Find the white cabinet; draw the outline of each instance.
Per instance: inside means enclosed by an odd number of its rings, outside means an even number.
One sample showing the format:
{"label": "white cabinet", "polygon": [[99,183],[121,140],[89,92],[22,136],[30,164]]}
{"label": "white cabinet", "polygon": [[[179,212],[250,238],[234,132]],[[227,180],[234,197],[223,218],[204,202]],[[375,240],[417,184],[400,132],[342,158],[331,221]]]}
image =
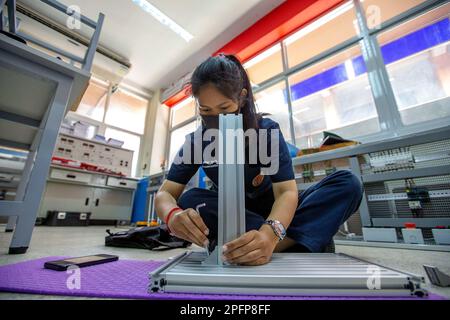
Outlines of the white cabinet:
{"label": "white cabinet", "polygon": [[91,219],[100,220],[106,219],[107,220],[131,220],[132,206],[132,199],[133,193],[121,190],[113,189],[96,188],[94,191],[94,200],[92,203],[92,210]]}
{"label": "white cabinet", "polygon": [[91,212],[91,220],[122,220],[127,221],[131,220],[134,191],[137,186],[137,180],[133,179],[121,178],[109,176],[102,174],[82,172],[75,170],[68,170],[52,167],[49,176],[45,192],[39,213],[39,218],[45,218],[48,211],[81,212]]}
{"label": "white cabinet", "polygon": [[49,211],[85,212],[91,212],[91,205],[93,201],[93,191],[92,187],[75,184],[64,183],[49,181],[47,185],[43,200],[41,204],[39,215],[40,218],[46,218],[48,210]]}

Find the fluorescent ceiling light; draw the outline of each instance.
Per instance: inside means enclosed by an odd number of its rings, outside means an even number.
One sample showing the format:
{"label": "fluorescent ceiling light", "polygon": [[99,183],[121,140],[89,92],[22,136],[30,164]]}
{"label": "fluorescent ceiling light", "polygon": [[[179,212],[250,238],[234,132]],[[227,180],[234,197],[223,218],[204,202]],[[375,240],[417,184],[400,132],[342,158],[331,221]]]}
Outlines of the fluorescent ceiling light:
{"label": "fluorescent ceiling light", "polygon": [[139,6],[141,9],[150,14],[157,20],[162,24],[170,28],[174,32],[184,39],[187,43],[188,42],[193,39],[193,35],[192,35],[187,31],[166,15],[157,8],[145,0],[132,0],[135,4]]}

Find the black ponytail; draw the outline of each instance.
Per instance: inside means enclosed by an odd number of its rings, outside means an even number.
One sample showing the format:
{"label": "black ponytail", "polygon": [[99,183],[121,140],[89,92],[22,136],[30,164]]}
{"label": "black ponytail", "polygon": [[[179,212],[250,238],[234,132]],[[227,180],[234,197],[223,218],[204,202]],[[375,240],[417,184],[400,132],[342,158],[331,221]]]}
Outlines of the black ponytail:
{"label": "black ponytail", "polygon": [[[239,112],[243,115],[244,129],[258,129],[258,123],[261,117],[257,112],[250,80],[246,71],[237,57],[230,55],[219,54],[218,56],[210,57],[196,68],[192,76],[190,83],[193,97],[198,97],[200,89],[205,85],[210,84],[214,85],[222,94],[238,103],[239,107]],[[246,89],[247,93],[245,97],[241,96],[242,89]]]}

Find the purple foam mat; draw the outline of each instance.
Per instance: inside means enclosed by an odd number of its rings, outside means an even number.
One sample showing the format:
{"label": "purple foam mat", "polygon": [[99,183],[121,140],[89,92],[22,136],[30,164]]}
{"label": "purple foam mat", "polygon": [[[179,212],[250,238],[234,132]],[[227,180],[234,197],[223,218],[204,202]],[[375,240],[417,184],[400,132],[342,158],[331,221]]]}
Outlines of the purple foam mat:
{"label": "purple foam mat", "polygon": [[[408,297],[383,298],[365,297],[314,297],[255,295],[227,295],[191,293],[187,294],[175,293],[147,293],[149,281],[148,274],[164,263],[163,261],[120,260],[113,262],[79,269],[80,273],[79,289],[70,289],[75,282],[73,273],[49,270],[43,267],[45,262],[67,258],[68,257],[46,257],[9,265],[0,266],[0,292],[25,293],[31,294],[87,297],[129,299],[155,299],[216,300],[297,300],[362,299],[392,299],[396,300],[413,299],[419,299]],[[445,299],[436,295],[430,295],[425,299]]]}

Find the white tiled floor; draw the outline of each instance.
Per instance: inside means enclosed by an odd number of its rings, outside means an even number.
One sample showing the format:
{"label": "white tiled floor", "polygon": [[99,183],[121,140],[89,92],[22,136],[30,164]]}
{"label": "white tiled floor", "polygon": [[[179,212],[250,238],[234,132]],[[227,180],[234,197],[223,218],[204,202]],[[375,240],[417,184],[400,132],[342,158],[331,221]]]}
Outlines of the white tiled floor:
{"label": "white tiled floor", "polygon": [[[17,262],[49,256],[80,256],[104,253],[117,255],[122,259],[163,260],[181,253],[185,249],[180,249],[158,252],[136,249],[113,248],[104,246],[105,230],[109,228],[114,232],[118,229],[101,226],[79,227],[48,227],[40,226],[35,228],[31,244],[27,253],[22,255],[7,255],[8,249],[12,233],[4,233],[4,226],[0,226],[0,265],[9,264]],[[428,264],[435,265],[445,273],[450,274],[450,253],[399,249],[369,248],[350,246],[336,246],[336,251],[344,253],[375,263],[403,271],[426,276],[422,264]],[[4,293],[0,293],[0,299],[75,299],[72,297],[58,297]],[[427,280],[428,289],[432,292],[445,296],[450,299],[450,288],[440,288],[430,285]]]}

